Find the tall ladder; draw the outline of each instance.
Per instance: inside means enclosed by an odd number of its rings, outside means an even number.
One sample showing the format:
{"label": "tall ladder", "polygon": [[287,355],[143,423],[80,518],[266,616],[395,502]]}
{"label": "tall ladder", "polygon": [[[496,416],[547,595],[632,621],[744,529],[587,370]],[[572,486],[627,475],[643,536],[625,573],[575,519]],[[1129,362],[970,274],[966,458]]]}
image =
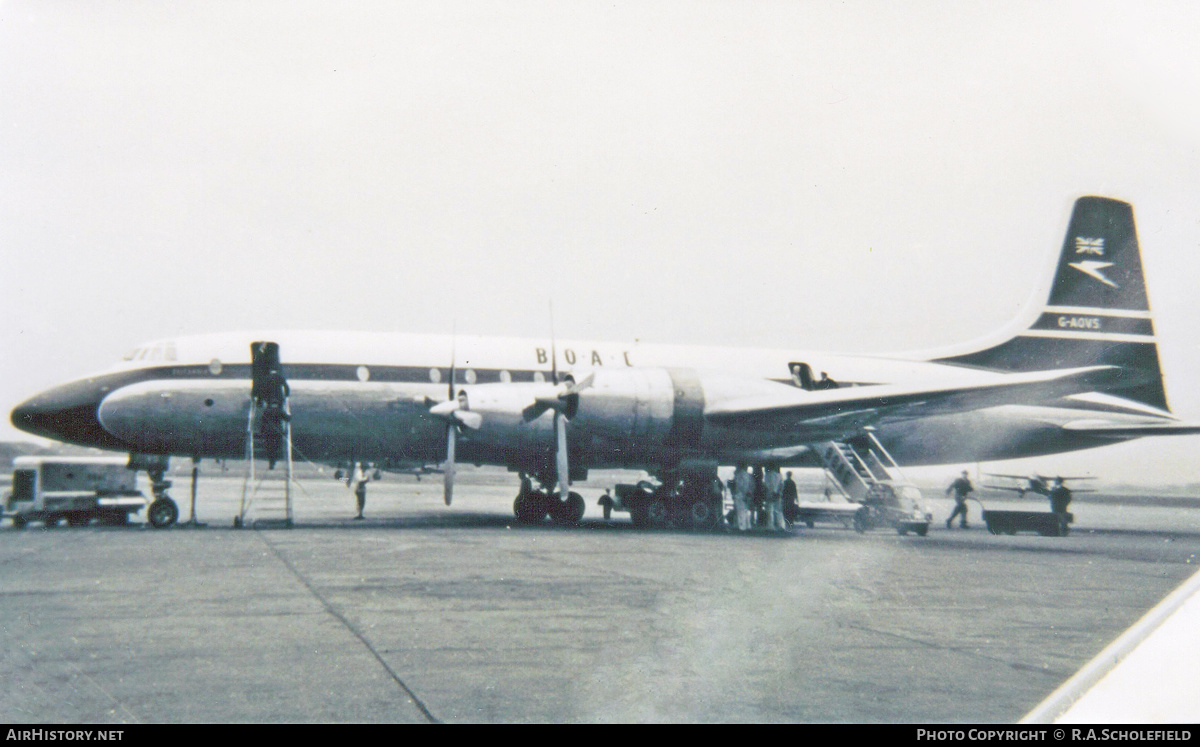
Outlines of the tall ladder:
{"label": "tall ladder", "polygon": [[881,481],[898,480],[903,481],[904,477],[895,461],[872,432],[868,430],[847,440],[823,442],[816,447],[826,471],[848,499],[854,502],[862,502],[873,487]]}
{"label": "tall ladder", "polygon": [[[282,376],[277,344],[269,342],[251,343],[252,367],[252,393],[247,415],[246,468],[240,509],[234,523],[235,527],[245,526],[290,528],[293,524],[292,486],[294,481],[291,412],[286,381]],[[265,470],[260,478],[256,470],[257,459],[267,459],[273,466],[276,461],[282,461],[285,467],[282,479],[268,477]]]}

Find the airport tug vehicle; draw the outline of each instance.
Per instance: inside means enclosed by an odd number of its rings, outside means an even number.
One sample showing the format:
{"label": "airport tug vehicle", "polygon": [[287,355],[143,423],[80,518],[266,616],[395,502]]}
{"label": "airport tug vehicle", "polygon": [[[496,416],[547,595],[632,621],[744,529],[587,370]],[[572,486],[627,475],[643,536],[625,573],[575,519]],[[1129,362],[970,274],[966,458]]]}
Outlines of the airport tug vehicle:
{"label": "airport tug vehicle", "polygon": [[5,496],[3,516],[10,518],[15,528],[21,528],[31,521],[40,521],[47,527],[54,527],[64,520],[72,526],[83,526],[95,520],[105,524],[120,525],[128,523],[130,514],[136,514],[147,505],[146,497],[137,488],[137,471],[129,468],[126,457],[51,457],[27,456],[15,458],[11,491]]}

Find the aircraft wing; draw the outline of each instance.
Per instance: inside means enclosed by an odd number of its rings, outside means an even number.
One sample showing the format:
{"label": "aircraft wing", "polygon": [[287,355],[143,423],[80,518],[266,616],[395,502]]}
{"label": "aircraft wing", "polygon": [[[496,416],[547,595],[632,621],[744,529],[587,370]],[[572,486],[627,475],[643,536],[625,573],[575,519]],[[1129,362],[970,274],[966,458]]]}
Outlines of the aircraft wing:
{"label": "aircraft wing", "polygon": [[1200,649],[1194,645],[1195,630],[1200,623],[1200,573],[1196,573],[1170,594],[1022,719],[1021,723],[1074,723],[1191,724],[1200,719],[1200,707],[1195,695],[1200,686]]}
{"label": "aircraft wing", "polygon": [[734,427],[807,429],[834,432],[840,428],[855,429],[887,417],[915,418],[969,411],[1007,404],[1019,404],[1056,398],[1094,389],[1112,380],[1122,370],[1112,365],[1016,374],[998,374],[994,380],[986,383],[957,386],[932,386],[884,385],[815,391],[788,389],[775,394],[717,401],[705,409],[705,417],[717,423]]}
{"label": "aircraft wing", "polygon": [[996,473],[983,473],[990,477],[1008,478],[1018,480],[1029,481],[1035,478],[1044,482],[1049,483],[1056,479],[1067,481],[1094,480],[1098,478],[1095,476],[1063,476],[1055,475],[1051,476],[1037,475],[1015,475]]}
{"label": "aircraft wing", "polygon": [[1125,439],[1133,437],[1183,435],[1200,434],[1200,424],[1176,422],[1165,422],[1134,424],[1122,424],[1109,421],[1087,420],[1066,423],[1063,428],[1069,431],[1100,437],[1108,437],[1116,439]]}
{"label": "aircraft wing", "polygon": [[992,490],[1003,490],[1021,493],[1035,493],[1035,491],[1025,488],[1021,488],[1009,486],[1001,486],[983,485],[984,488]]}

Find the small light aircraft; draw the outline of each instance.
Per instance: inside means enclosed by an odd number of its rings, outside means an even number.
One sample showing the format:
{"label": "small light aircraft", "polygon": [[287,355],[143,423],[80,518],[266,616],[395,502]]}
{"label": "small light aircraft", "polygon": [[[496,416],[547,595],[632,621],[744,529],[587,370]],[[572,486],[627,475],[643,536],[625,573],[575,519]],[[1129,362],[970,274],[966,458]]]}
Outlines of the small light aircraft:
{"label": "small light aircraft", "polygon": [[[1056,484],[1064,485],[1068,481],[1095,480],[1095,476],[1057,476],[1052,478],[1037,474],[1025,475],[1018,475],[991,473],[984,473],[990,477],[1010,479],[1025,482],[1020,486],[1009,486],[989,485],[983,486],[990,489],[1018,492],[1022,499],[1026,493],[1033,493],[1044,496],[1049,496]],[[1071,489],[1072,494],[1096,492],[1091,489]]]}

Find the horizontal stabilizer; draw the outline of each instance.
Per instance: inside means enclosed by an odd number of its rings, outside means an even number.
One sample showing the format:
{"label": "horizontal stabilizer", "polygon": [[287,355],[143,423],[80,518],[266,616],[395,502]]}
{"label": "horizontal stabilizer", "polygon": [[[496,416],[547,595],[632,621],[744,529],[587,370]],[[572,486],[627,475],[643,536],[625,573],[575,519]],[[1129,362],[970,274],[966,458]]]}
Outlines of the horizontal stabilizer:
{"label": "horizontal stabilizer", "polygon": [[953,387],[917,387],[898,385],[886,385],[815,391],[789,389],[776,395],[731,400],[715,403],[706,410],[705,416],[714,422],[759,427],[783,427],[834,423],[843,419],[860,423],[888,416],[919,417],[963,412],[1007,404],[1022,404],[1061,397],[1102,387],[1123,372],[1113,365],[1082,368],[1015,374],[1003,374],[988,383]]}
{"label": "horizontal stabilizer", "polygon": [[1125,439],[1138,437],[1192,435],[1200,434],[1200,424],[1176,422],[1145,423],[1139,424],[1120,424],[1109,421],[1086,420],[1069,422],[1063,426],[1064,430],[1104,438]]}

